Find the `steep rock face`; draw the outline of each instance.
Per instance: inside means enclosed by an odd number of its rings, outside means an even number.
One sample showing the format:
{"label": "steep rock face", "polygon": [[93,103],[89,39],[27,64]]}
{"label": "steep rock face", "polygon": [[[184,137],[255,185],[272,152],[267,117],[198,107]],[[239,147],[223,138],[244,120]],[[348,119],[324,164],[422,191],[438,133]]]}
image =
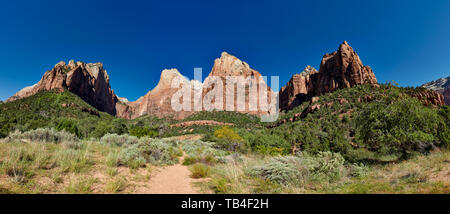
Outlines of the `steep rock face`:
{"label": "steep rock face", "polygon": [[366,84],[376,84],[377,82],[376,78],[372,70],[369,66],[364,66],[356,52],[351,48],[345,40],[340,46],[337,52],[334,52],[330,54],[325,54],[322,59],[317,81],[315,94],[320,95],[326,93],[332,92],[338,89],[347,88],[357,85]]}
{"label": "steep rock face", "polygon": [[281,110],[289,110],[310,99],[315,96],[317,96],[334,91],[338,89],[347,88],[357,85],[366,84],[376,84],[377,82],[376,78],[372,70],[369,66],[364,66],[359,57],[353,49],[345,40],[336,52],[324,55],[321,62],[319,72],[309,66],[302,74],[297,74],[293,76],[286,86],[283,87],[280,91],[279,101]]}
{"label": "steep rock face", "polygon": [[314,93],[314,84],[317,79],[317,75],[318,71],[314,68],[310,66],[307,66],[302,73],[294,75],[287,84],[287,85],[281,88],[279,96],[280,102],[280,109],[286,110],[290,110],[294,107],[299,105],[303,102],[311,98]]}
{"label": "steep rock face", "polygon": [[[242,61],[236,57],[225,52],[223,52],[220,58],[218,58],[214,61],[214,65],[211,72],[205,81],[203,87],[203,96],[206,96],[216,85],[207,83],[214,78],[219,78],[223,83],[223,100],[222,98],[223,105],[222,110],[235,111],[257,115],[261,115],[268,114],[268,106],[271,102],[272,90],[267,85],[259,72],[251,68],[246,62]],[[263,102],[258,95],[254,96],[255,89],[259,94],[264,88],[267,92],[267,101]],[[239,94],[238,86],[243,89],[243,94]],[[251,84],[256,84],[253,91],[251,91]],[[254,82],[250,81],[253,77]],[[243,103],[243,105],[239,105],[239,103]],[[235,79],[232,81],[229,79]]]}
{"label": "steep rock face", "polygon": [[[200,101],[193,96],[195,91],[200,95],[203,101],[210,95],[216,93],[208,93],[214,90],[220,88],[215,81],[219,79],[222,83],[223,94],[221,92],[223,105],[221,110],[227,110],[227,99],[234,99],[233,110],[245,113],[255,114],[259,115],[268,113],[268,111],[260,110],[257,105],[255,110],[249,109],[249,103],[252,102],[259,104],[259,100],[258,96],[250,96],[249,87],[245,87],[244,94],[244,109],[238,109],[238,91],[236,85],[241,84],[242,85],[246,83],[241,81],[239,83],[233,82],[227,82],[227,78],[232,77],[254,77],[256,81],[262,80],[259,72],[250,68],[248,64],[225,52],[223,52],[220,57],[214,61],[214,65],[210,73],[204,83],[194,80],[190,81],[184,77],[175,69],[164,70],[161,75],[158,85],[144,96],[133,102],[126,103],[122,102],[116,105],[117,112],[117,116],[132,119],[144,115],[154,115],[158,117],[164,117],[171,116],[175,119],[182,119],[198,111],[213,110],[207,108],[202,101],[196,108],[194,102]],[[183,110],[179,111],[175,111],[172,107],[172,98],[180,89],[185,84],[189,84],[191,89],[191,99],[190,106],[191,110],[187,111]],[[271,90],[264,82],[257,83],[257,91],[262,87],[267,87],[268,101],[270,104]],[[180,78],[182,81],[178,88],[171,88],[172,81],[176,78]],[[211,96],[211,107],[221,98],[215,96]],[[233,84],[228,88],[227,84]],[[180,103],[184,101],[180,98]]]}
{"label": "steep rock face", "polygon": [[422,85],[422,87],[435,91],[443,95],[443,98],[446,105],[450,105],[450,76],[448,77],[439,79]]}
{"label": "steep rock face", "polygon": [[181,119],[193,113],[192,112],[184,111],[179,111],[177,112],[172,108],[171,103],[172,96],[180,89],[171,87],[172,81],[176,78],[180,78],[183,80],[180,86],[181,88],[183,84],[190,84],[193,86],[198,83],[194,81],[189,81],[179,73],[177,69],[167,69],[162,71],[159,82],[155,88],[147,93],[146,95],[133,102],[126,103],[120,103],[117,107],[118,113],[117,115],[124,118],[133,119],[143,115],[154,115],[158,117],[166,117],[171,116],[175,119]]}
{"label": "steep rock face", "polygon": [[91,63],[87,64],[82,62],[75,62],[71,60],[67,66],[65,62],[57,63],[52,70],[46,72],[38,83],[32,86],[24,88],[12,96],[6,101],[12,101],[33,95],[41,91],[52,90],[62,91],[67,90],[81,97],[85,101],[99,110],[115,115],[116,113],[115,107],[117,100],[117,98],[113,90],[111,90],[109,82],[109,76],[101,63]]}

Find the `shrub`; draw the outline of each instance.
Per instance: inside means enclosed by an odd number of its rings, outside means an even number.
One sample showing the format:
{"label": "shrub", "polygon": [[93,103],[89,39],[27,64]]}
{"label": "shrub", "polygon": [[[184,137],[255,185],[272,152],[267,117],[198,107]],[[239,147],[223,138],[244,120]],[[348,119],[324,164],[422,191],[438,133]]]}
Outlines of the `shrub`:
{"label": "shrub", "polygon": [[292,156],[281,156],[272,158],[264,164],[250,169],[249,174],[253,176],[257,176],[277,183],[284,184],[296,183],[294,184],[304,183],[308,179],[309,175],[309,171],[304,164],[302,159],[298,157]]}
{"label": "shrub", "polygon": [[227,126],[223,126],[223,127],[219,129],[214,132],[214,135],[217,139],[217,145],[222,148],[233,151],[237,151],[242,149],[242,146],[243,140],[234,130]]}
{"label": "shrub", "polygon": [[109,133],[110,133],[109,121],[101,121],[97,123],[93,131],[92,130],[89,137],[100,138]]}
{"label": "shrub", "polygon": [[433,147],[433,143],[437,141],[449,141],[444,138],[437,132],[440,130],[448,133],[448,129],[445,124],[442,117],[438,115],[435,110],[425,107],[415,98],[407,98],[392,103],[374,102],[369,104],[357,114],[356,121],[356,137],[362,145],[370,150],[374,150],[380,152],[386,152],[394,154],[400,154],[402,158],[408,157],[410,153],[414,151],[427,152]]}
{"label": "shrub", "polygon": [[130,135],[135,136],[139,138],[146,136],[149,137],[157,137],[158,135],[158,131],[149,127],[142,127],[136,126],[129,129],[129,131]]}
{"label": "shrub", "polygon": [[284,153],[284,149],[283,148],[273,147],[266,146],[262,145],[258,145],[255,150],[259,153],[266,155],[276,156],[278,155],[282,155]]}
{"label": "shrub", "polygon": [[367,166],[361,163],[357,164],[352,164],[351,167],[350,175],[354,177],[366,177],[368,175],[369,169]]}
{"label": "shrub", "polygon": [[143,166],[147,163],[158,164],[173,164],[178,162],[178,158],[173,153],[177,148],[173,148],[172,152],[170,148],[174,146],[169,143],[163,140],[158,139],[144,138],[146,137],[140,139],[138,143],[130,145],[121,151],[119,155],[119,164],[126,165],[132,168],[135,168]]}
{"label": "shrub", "polygon": [[124,121],[121,120],[123,119],[115,119],[114,121],[113,119],[110,129],[110,133],[114,133],[120,135],[126,134],[128,133],[128,129]]}
{"label": "shrub", "polygon": [[80,138],[83,136],[78,128],[77,124],[74,120],[68,119],[60,119],[56,126],[56,130],[61,131],[66,131],[75,135]]}
{"label": "shrub", "polygon": [[53,143],[72,142],[76,142],[80,140],[73,134],[69,133],[65,131],[56,131],[53,129],[43,128],[39,128],[39,129],[27,131],[23,133],[17,130],[14,132],[10,133],[7,140],[9,141],[18,140],[28,140],[34,142],[48,142]]}
{"label": "shrub", "polygon": [[306,153],[300,153],[296,156],[284,156],[274,157],[266,161],[262,165],[250,168],[248,172],[251,176],[257,176],[263,179],[266,179],[276,183],[287,185],[292,184],[303,184],[310,180],[321,180],[326,179],[331,180],[335,180],[341,177],[345,169],[344,166],[344,159],[339,153],[325,152],[319,152],[316,156],[312,156]]}
{"label": "shrub", "polygon": [[213,148],[216,144],[214,143],[208,142],[204,142],[199,140],[197,141],[184,141],[184,142],[182,146],[187,155],[184,160],[183,164],[186,165],[190,165],[196,163],[213,164],[217,162],[224,162],[225,160],[224,158],[228,153],[224,151]]}
{"label": "shrub", "polygon": [[123,135],[111,134],[105,134],[100,140],[101,143],[103,144],[120,146],[127,145],[137,144],[139,141],[139,139],[137,137],[128,135],[128,134]]}
{"label": "shrub", "polygon": [[337,179],[341,177],[344,171],[344,167],[345,159],[338,153],[334,153],[329,151],[327,152],[320,152],[315,156],[310,156],[306,154],[302,154],[307,162],[308,167],[315,177],[316,178],[325,178],[329,180],[333,180]]}
{"label": "shrub", "polygon": [[285,154],[289,153],[291,145],[282,137],[276,134],[274,134],[264,129],[259,130],[255,130],[249,131],[240,129],[240,132],[242,137],[246,142],[249,148],[252,148],[252,150],[262,154],[277,155]]}

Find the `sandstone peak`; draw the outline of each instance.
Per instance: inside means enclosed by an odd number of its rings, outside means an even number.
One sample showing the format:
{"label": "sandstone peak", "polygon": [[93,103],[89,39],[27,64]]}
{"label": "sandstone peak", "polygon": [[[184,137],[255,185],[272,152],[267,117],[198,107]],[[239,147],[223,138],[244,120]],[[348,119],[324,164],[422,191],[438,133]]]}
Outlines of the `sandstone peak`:
{"label": "sandstone peak", "polygon": [[376,84],[377,81],[373,72],[369,66],[364,66],[358,55],[348,43],[346,40],[339,47],[337,51],[332,53],[328,53],[323,56],[320,66],[319,72],[310,66],[307,66],[301,74],[294,75],[288,83],[287,85],[281,88],[279,98],[281,110],[289,110],[315,96],[318,96],[322,94],[332,92],[338,89],[347,88],[357,85],[366,84]]}
{"label": "sandstone peak", "polygon": [[57,63],[57,65],[56,63],[54,67],[61,66],[65,66],[66,65],[65,61],[61,61]]}
{"label": "sandstone peak", "polygon": [[163,90],[167,88],[171,88],[172,81],[176,78],[179,77],[185,79],[183,80],[187,80],[177,69],[173,68],[171,69],[165,69],[161,72],[160,79],[160,80],[157,85],[152,91],[154,91]]}
{"label": "sandstone peak", "polygon": [[216,59],[215,59],[213,67],[211,72],[209,76],[242,76],[240,75],[247,76],[254,75],[256,74],[260,76],[259,73],[252,69],[250,67],[246,62],[242,61],[238,58],[226,52],[222,52],[221,57]]}
{"label": "sandstone peak", "polygon": [[369,66],[364,66],[358,55],[349,44],[345,41],[340,46],[337,52],[334,52],[330,54],[325,54],[321,62],[316,88],[316,95],[320,95],[326,93],[334,91],[338,89],[347,88],[357,85],[366,84],[376,84],[377,82],[376,78],[372,70]]}
{"label": "sandstone peak", "polygon": [[299,75],[306,76],[311,75],[318,72],[315,68],[309,65],[307,66],[306,66],[304,70],[299,74],[295,74],[295,75]]}
{"label": "sandstone peak", "polygon": [[117,97],[111,89],[109,83],[109,78],[101,63],[91,63],[87,64],[80,62],[75,63],[72,59],[67,66],[64,61],[59,62],[50,70],[44,73],[43,77],[37,84],[25,88],[18,92],[7,100],[10,101],[30,96],[40,92],[40,91],[53,90],[63,91],[67,90],[79,96],[85,101],[101,111],[104,111],[113,115],[115,115],[115,104],[117,101]]}
{"label": "sandstone peak", "polygon": [[308,65],[300,74],[293,75],[287,85],[281,88],[279,96],[280,109],[285,110],[289,110],[309,99],[313,96],[314,89],[315,83],[317,76],[318,71],[314,68]]}
{"label": "sandstone peak", "polygon": [[170,79],[178,76],[182,76],[180,72],[175,68],[170,68],[172,69],[164,69],[161,73],[160,79],[164,79],[168,78]]}

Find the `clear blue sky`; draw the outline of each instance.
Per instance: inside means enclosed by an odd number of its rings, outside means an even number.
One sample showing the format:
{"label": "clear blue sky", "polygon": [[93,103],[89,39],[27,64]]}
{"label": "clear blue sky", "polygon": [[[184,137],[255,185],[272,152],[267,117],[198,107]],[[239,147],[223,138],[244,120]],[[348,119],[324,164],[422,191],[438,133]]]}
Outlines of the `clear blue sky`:
{"label": "clear blue sky", "polygon": [[417,0],[401,1],[392,0],[370,1],[361,0],[349,1],[216,1],[212,0],[198,1],[105,1],[45,1],[10,1],[0,0],[0,100],[4,100],[23,87],[36,83],[46,71],[59,61],[73,59],[88,62],[103,62],[110,76],[112,87],[118,95],[134,100],[145,94],[156,85],[163,68],[178,68],[182,74],[192,78],[194,67],[202,67],[205,75],[209,73],[214,61],[222,51],[226,51],[247,62],[264,75],[280,75],[280,86],[285,84],[293,74],[301,72],[307,64],[318,68],[323,54],[335,51],[343,40],[347,40],[359,54],[364,64],[372,67],[379,82],[394,80],[403,86],[415,86],[450,74],[450,0],[421,1]]}

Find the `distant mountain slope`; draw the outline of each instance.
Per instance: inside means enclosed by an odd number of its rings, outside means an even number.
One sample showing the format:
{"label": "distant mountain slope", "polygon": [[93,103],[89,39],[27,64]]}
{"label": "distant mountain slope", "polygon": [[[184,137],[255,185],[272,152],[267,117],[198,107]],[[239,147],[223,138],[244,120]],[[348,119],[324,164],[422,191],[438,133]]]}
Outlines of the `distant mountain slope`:
{"label": "distant mountain slope", "polygon": [[0,137],[4,137],[10,132],[16,129],[22,130],[28,130],[43,127],[55,127],[61,123],[74,123],[79,129],[81,135],[86,136],[93,130],[97,128],[98,123],[105,121],[111,122],[115,118],[109,114],[99,111],[84,101],[78,96],[68,91],[62,92],[55,90],[50,91],[43,91],[21,99],[0,104]]}
{"label": "distant mountain slope", "polygon": [[61,92],[62,91],[67,90],[79,96],[85,101],[99,110],[106,112],[112,115],[116,115],[116,108],[115,106],[118,101],[118,99],[111,88],[109,82],[109,77],[106,71],[103,67],[102,63],[93,63],[75,62],[72,60],[67,64],[63,61],[58,63],[49,71],[45,72],[41,80],[33,86],[25,87],[7,100],[8,102],[27,97],[38,93],[42,91],[56,90]]}
{"label": "distant mountain slope", "polygon": [[439,92],[440,93],[444,96],[445,103],[446,105],[450,105],[450,75],[449,77],[443,78],[438,79],[428,83],[422,85],[422,87]]}
{"label": "distant mountain slope", "polygon": [[[177,69],[166,69],[162,71],[158,85],[136,101],[130,102],[125,98],[118,97],[111,88],[108,74],[101,63],[89,63],[69,61],[69,63],[61,62],[45,73],[40,81],[34,85],[24,88],[9,98],[8,102],[28,97],[44,91],[54,90],[59,92],[68,91],[78,96],[83,100],[100,111],[108,113],[119,118],[134,119],[146,115],[153,117],[164,118],[183,119],[200,111],[210,110],[201,102],[197,105],[202,100],[210,100],[210,107],[219,111],[224,110],[250,114],[259,116],[269,114],[269,103],[272,103],[272,90],[267,85],[259,72],[253,69],[245,62],[230,54],[223,52],[220,57],[216,59],[210,73],[205,81],[189,80],[182,75]],[[359,85],[369,84],[377,86],[377,80],[371,68],[364,65],[357,54],[345,40],[335,52],[323,55],[319,71],[309,66],[300,74],[294,75],[286,86],[282,87],[278,97],[281,110],[288,111],[318,96],[333,92],[339,89],[349,88]],[[190,110],[182,109],[176,112],[172,104],[172,97],[179,94],[181,87],[190,85],[192,95],[198,93],[201,97],[191,96]],[[434,105],[443,105],[445,99],[437,92],[426,90],[415,90],[409,94]],[[423,86],[445,95],[447,106],[450,101],[450,92],[448,88],[449,82],[447,77]],[[267,89],[267,102],[252,93],[254,89],[247,86],[256,84],[257,93]],[[234,88],[234,85],[246,85],[243,91],[244,99],[236,98],[241,91]],[[222,100],[216,98],[217,94],[215,89],[220,89],[222,86],[223,94]],[[179,78],[181,82],[178,88],[172,88],[172,81]],[[226,80],[235,80],[230,88]],[[215,79],[222,80],[222,84],[215,84]],[[252,77],[255,81],[251,81],[248,77]],[[238,104],[242,101],[243,105]]]}

